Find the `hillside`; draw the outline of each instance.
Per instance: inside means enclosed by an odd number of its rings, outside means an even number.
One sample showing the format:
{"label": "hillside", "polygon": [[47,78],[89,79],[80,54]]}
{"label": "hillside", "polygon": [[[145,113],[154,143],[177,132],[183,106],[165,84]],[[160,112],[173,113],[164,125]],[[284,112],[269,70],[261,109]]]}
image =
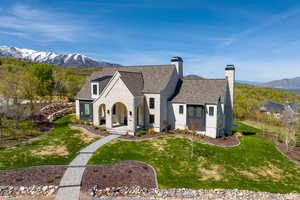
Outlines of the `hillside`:
{"label": "hillside", "polygon": [[4,74],[6,72],[14,72],[18,71],[25,72],[29,68],[33,66],[46,66],[52,69],[55,83],[55,87],[59,87],[62,85],[64,86],[63,90],[60,88],[59,95],[57,90],[55,95],[58,95],[66,96],[70,98],[74,97],[82,86],[87,76],[89,76],[92,72],[97,71],[102,69],[98,67],[96,68],[65,68],[60,66],[48,64],[43,64],[26,60],[22,60],[15,58],[0,58],[0,79]]}
{"label": "hillside", "polygon": [[236,84],[235,91],[235,117],[239,119],[244,119],[253,117],[255,115],[255,111],[257,111],[259,106],[260,105],[266,101],[272,101],[278,103],[285,104],[289,102],[300,102],[300,96],[294,93],[289,91],[271,88],[265,87],[253,86],[242,84]]}
{"label": "hillside", "polygon": [[289,91],[297,94],[300,95],[300,89],[290,89],[292,90],[287,90]]}

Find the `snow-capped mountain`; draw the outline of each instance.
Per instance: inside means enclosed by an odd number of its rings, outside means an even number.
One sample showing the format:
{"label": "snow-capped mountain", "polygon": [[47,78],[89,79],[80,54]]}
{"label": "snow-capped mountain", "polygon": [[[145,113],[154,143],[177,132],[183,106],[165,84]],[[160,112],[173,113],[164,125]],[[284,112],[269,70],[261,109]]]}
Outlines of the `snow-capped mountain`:
{"label": "snow-capped mountain", "polygon": [[15,48],[17,47],[0,46],[0,57],[10,57],[39,62],[58,65],[66,67],[78,67],[82,68],[101,67],[105,67],[120,66],[117,64],[113,64],[106,62],[102,61],[98,61],[83,55],[75,53],[76,54],[57,54],[49,52],[41,52],[27,49]]}

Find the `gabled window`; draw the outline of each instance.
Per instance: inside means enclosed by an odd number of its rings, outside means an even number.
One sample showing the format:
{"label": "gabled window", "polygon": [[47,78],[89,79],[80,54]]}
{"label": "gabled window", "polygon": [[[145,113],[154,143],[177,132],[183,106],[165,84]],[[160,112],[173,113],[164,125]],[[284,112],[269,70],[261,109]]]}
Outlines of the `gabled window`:
{"label": "gabled window", "polygon": [[184,109],[183,105],[180,105],[179,108],[179,114],[183,114],[184,110]]}
{"label": "gabled window", "polygon": [[209,109],[209,116],[214,116],[214,107],[210,106]]}
{"label": "gabled window", "polygon": [[155,107],[155,98],[149,98],[149,107],[150,109],[154,109]]}
{"label": "gabled window", "polygon": [[155,115],[150,114],[149,117],[149,123],[151,124],[155,123]]}
{"label": "gabled window", "polygon": [[93,95],[97,95],[98,93],[97,89],[98,91],[98,88],[96,84],[94,84],[93,86],[92,84],[93,91]]}

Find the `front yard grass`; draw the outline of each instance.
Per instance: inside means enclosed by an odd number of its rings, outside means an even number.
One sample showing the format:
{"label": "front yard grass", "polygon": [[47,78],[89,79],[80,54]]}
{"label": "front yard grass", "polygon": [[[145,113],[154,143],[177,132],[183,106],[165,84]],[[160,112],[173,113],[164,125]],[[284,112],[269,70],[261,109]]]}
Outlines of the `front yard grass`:
{"label": "front yard grass", "polygon": [[42,165],[65,165],[70,163],[72,159],[74,159],[80,150],[100,137],[88,134],[72,129],[69,126],[70,119],[67,115],[66,117],[61,118],[54,122],[54,128],[46,135],[41,136],[34,139],[30,142],[23,145],[19,147],[12,148],[10,149],[0,150],[0,170],[19,168]]}
{"label": "front yard grass", "polygon": [[259,136],[254,135],[240,136],[241,145],[234,147],[220,147],[207,144],[197,140],[192,141],[186,137],[174,136],[164,136],[150,140],[144,141],[114,141],[105,145],[97,151],[89,161],[89,165],[107,164],[130,160],[142,161],[150,164],[156,169],[160,188],[191,188],[195,189],[206,188],[216,188],[241,189],[279,193],[300,192],[300,167],[291,162],[278,151],[275,147],[274,142]]}

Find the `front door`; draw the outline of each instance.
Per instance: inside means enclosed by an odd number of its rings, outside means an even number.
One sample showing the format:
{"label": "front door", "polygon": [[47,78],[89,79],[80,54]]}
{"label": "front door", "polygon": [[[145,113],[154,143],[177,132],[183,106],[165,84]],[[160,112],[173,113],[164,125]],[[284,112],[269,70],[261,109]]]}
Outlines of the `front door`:
{"label": "front door", "polygon": [[204,106],[200,105],[187,105],[187,123],[188,127],[190,130],[205,131],[205,110]]}

